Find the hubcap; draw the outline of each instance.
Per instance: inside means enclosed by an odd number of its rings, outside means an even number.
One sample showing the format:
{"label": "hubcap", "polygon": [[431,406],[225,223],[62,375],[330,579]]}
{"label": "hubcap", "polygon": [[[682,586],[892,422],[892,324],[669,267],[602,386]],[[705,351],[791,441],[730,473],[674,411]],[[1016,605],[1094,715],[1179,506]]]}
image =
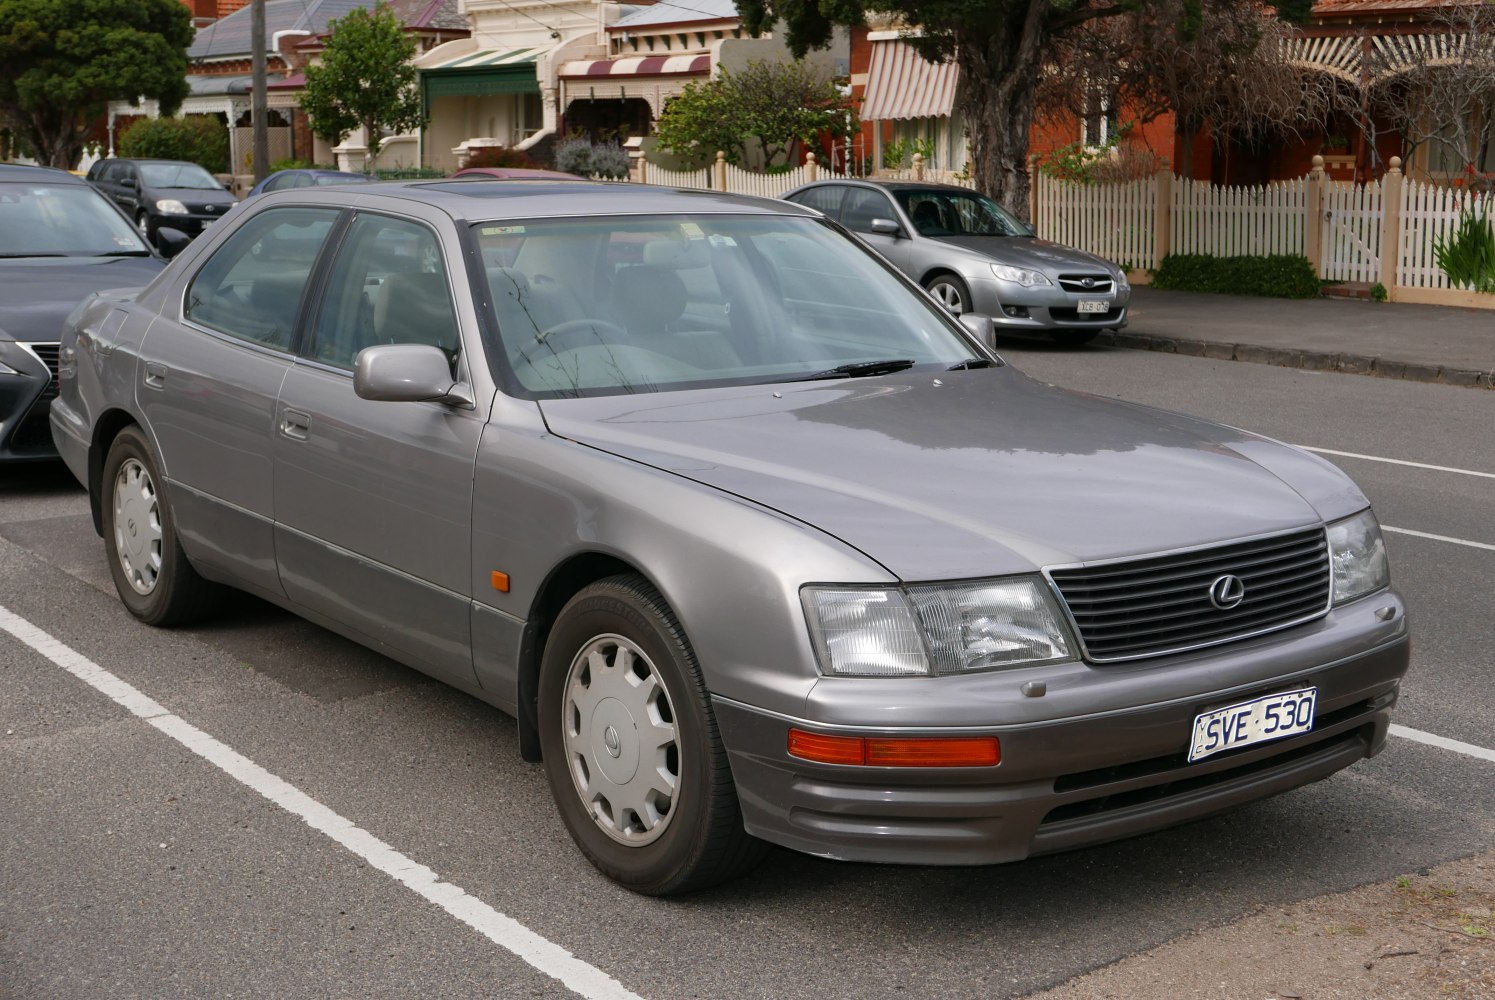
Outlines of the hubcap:
{"label": "hubcap", "polygon": [[149,232],[149,221],[147,215],[141,214],[137,219],[137,228],[142,236],[148,236]]}
{"label": "hubcap", "polygon": [[963,298],[959,289],[948,282],[937,282],[930,287],[930,291],[943,306],[954,315],[959,316],[965,311]]}
{"label": "hubcap", "polygon": [[629,639],[609,633],[592,639],[575,657],[567,675],[563,708],[563,734],[569,769],[576,789],[597,825],[612,839],[628,846],[643,846],[656,840],[668,828],[679,783],[680,765],[673,706],[656,669],[645,653]]}
{"label": "hubcap", "polygon": [[113,512],[114,538],[119,564],[132,588],[141,595],[149,595],[157,585],[162,563],[162,529],[158,496],[151,475],[138,460],[130,458],[121,465],[115,481],[113,495]]}

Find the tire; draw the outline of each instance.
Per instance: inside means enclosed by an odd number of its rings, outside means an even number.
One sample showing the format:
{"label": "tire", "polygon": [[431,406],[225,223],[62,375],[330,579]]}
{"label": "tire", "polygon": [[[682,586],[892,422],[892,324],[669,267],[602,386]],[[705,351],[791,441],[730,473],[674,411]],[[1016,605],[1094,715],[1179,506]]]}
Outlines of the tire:
{"label": "tire", "polygon": [[1064,347],[1078,347],[1091,341],[1099,334],[1100,330],[1050,330],[1049,335],[1054,342]]}
{"label": "tire", "polygon": [[972,307],[972,298],[968,288],[962,279],[952,273],[943,273],[932,276],[925,282],[924,287],[932,295],[953,315],[958,316],[970,311]]}
{"label": "tire", "polygon": [[107,562],[119,596],[132,615],[149,625],[164,626],[181,624],[201,618],[215,609],[222,595],[221,587],[203,580],[187,560],[178,540],[173,516],[162,492],[158,466],[140,429],[132,426],[121,431],[113,442],[105,462],[101,482],[101,509]]}
{"label": "tire", "polygon": [[138,233],[148,244],[154,245],[155,235],[154,227],[151,223],[149,215],[144,211],[140,211],[137,215],[135,220]]}
{"label": "tire", "polygon": [[578,848],[604,874],[627,889],[655,897],[702,889],[745,874],[761,860],[768,847],[744,831],[735,788],[703,680],[686,637],[664,599],[642,577],[625,575],[603,579],[581,590],[560,612],[545,645],[539,684],[539,728],[545,771],[560,815]]}

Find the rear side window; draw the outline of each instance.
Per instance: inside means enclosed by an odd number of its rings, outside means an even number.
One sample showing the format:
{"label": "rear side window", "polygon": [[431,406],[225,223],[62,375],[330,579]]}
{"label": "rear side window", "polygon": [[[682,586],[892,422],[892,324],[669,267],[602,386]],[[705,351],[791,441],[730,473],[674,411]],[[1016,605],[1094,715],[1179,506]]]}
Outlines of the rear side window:
{"label": "rear side window", "polygon": [[822,187],[813,188],[799,193],[792,200],[797,203],[819,211],[832,219],[837,220],[847,188],[837,185],[827,185]]}
{"label": "rear side window", "polygon": [[311,271],[339,213],[339,209],[281,208],[268,210],[247,222],[213,253],[189,284],[184,313],[188,319],[203,326],[237,338],[281,350],[290,350],[293,346],[297,315]]}

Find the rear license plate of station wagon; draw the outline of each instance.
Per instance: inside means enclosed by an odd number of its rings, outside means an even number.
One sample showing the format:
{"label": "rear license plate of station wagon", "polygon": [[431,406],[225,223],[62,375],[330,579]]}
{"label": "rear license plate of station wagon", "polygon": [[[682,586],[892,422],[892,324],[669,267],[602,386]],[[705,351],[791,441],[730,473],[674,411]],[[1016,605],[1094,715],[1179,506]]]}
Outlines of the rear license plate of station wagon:
{"label": "rear license plate of station wagon", "polygon": [[1203,713],[1195,718],[1188,760],[1194,762],[1222,751],[1308,732],[1312,729],[1316,699],[1316,688],[1306,688],[1258,698],[1251,701]]}
{"label": "rear license plate of station wagon", "polygon": [[1110,301],[1105,299],[1082,299],[1078,301],[1077,312],[1081,314],[1102,314],[1107,313],[1110,309]]}

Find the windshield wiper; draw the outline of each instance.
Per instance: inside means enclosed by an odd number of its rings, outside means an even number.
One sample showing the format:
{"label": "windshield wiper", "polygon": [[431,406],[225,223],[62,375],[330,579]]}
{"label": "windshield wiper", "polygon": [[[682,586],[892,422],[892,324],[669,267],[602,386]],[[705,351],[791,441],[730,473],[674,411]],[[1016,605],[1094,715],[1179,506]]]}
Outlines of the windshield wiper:
{"label": "windshield wiper", "polygon": [[781,379],[786,382],[874,376],[899,372],[912,367],[917,362],[907,359],[882,360],[859,362],[847,364],[815,373]]}
{"label": "windshield wiper", "polygon": [[988,368],[996,366],[996,362],[986,358],[982,358],[972,357],[947,367],[946,371],[953,371]]}
{"label": "windshield wiper", "polygon": [[0,253],[0,258],[11,259],[37,258],[44,257],[66,257],[65,253],[45,252],[23,253]]}
{"label": "windshield wiper", "polygon": [[90,256],[99,257],[148,257],[152,256],[151,252],[147,250],[121,250],[119,251],[109,251],[93,254]]}

